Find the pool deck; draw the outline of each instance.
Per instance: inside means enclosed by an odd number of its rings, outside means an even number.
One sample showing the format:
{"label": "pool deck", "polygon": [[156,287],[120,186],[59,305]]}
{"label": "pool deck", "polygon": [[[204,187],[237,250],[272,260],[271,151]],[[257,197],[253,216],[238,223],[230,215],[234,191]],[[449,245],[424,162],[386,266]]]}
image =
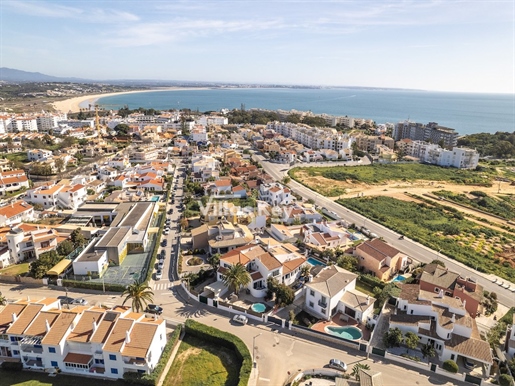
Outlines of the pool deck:
{"label": "pool deck", "polygon": [[340,320],[340,313],[336,313],[330,321],[321,321],[314,324],[311,328],[317,331],[325,333],[325,327],[332,326],[353,326],[357,328],[362,332],[363,336],[363,340],[370,341],[371,331],[366,328],[363,324],[360,324],[355,320],[349,317],[348,321]]}

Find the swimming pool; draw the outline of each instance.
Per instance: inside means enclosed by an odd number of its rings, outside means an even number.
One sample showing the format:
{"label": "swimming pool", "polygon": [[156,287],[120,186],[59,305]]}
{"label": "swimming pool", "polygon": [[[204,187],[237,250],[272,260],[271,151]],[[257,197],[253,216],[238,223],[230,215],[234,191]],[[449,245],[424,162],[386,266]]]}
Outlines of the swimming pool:
{"label": "swimming pool", "polygon": [[325,332],[329,334],[343,338],[349,340],[358,340],[362,338],[362,334],[361,330],[355,327],[351,326],[342,326],[344,327],[336,326],[325,326]]}
{"label": "swimming pool", "polygon": [[406,277],[405,277],[401,275],[397,275],[392,281],[393,282],[397,282],[404,283],[406,281]]}
{"label": "swimming pool", "polygon": [[157,202],[160,200],[160,196],[154,196],[150,199],[152,200],[150,201]]}
{"label": "swimming pool", "polygon": [[255,312],[263,313],[266,309],[266,305],[261,303],[254,303],[251,307],[251,309]]}
{"label": "swimming pool", "polygon": [[308,263],[314,266],[325,266],[327,265],[322,262],[318,261],[317,259],[310,257],[307,260]]}

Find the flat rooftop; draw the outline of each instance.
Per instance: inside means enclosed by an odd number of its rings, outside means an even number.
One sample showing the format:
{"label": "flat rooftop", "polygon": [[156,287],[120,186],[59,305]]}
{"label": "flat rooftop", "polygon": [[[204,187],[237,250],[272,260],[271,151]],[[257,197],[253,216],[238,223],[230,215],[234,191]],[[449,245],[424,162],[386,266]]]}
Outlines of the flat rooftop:
{"label": "flat rooftop", "polygon": [[97,248],[118,247],[122,240],[126,237],[131,234],[132,230],[128,227],[122,227],[118,228],[112,227],[107,232],[99,241],[96,246]]}
{"label": "flat rooftop", "polygon": [[[97,243],[93,244],[82,254],[74,261],[77,262],[98,261],[101,257],[103,255],[104,251],[95,251],[95,247],[98,245],[98,241]],[[100,241],[103,239],[99,240]]]}

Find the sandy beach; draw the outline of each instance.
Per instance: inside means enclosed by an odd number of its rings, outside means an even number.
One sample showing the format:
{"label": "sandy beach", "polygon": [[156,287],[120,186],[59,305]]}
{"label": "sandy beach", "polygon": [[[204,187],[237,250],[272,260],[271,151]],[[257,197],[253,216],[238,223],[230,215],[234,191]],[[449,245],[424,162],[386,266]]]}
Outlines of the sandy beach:
{"label": "sandy beach", "polygon": [[168,91],[187,90],[191,90],[191,88],[171,87],[164,88],[152,89],[147,90],[127,91],[123,92],[109,93],[90,95],[86,95],[82,96],[55,102],[53,103],[53,107],[58,111],[66,113],[71,113],[80,112],[81,104],[83,108],[88,106],[90,104],[95,104],[96,101],[101,98],[116,95],[150,92]]}

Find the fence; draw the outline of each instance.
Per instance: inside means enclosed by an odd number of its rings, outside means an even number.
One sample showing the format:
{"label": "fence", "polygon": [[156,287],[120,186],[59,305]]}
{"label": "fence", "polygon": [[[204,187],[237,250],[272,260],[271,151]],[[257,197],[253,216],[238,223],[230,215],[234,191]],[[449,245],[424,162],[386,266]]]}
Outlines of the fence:
{"label": "fence", "polygon": [[22,284],[36,285],[40,286],[45,283],[43,283],[42,279],[37,279],[29,277],[19,276],[20,275],[14,276],[0,275],[0,282],[11,284],[17,283]]}
{"label": "fence", "polygon": [[363,351],[367,351],[369,345],[361,341],[353,341],[331,335],[308,328],[301,326],[292,324],[291,330],[309,337],[324,340],[328,342],[345,345],[345,346],[349,347]]}

